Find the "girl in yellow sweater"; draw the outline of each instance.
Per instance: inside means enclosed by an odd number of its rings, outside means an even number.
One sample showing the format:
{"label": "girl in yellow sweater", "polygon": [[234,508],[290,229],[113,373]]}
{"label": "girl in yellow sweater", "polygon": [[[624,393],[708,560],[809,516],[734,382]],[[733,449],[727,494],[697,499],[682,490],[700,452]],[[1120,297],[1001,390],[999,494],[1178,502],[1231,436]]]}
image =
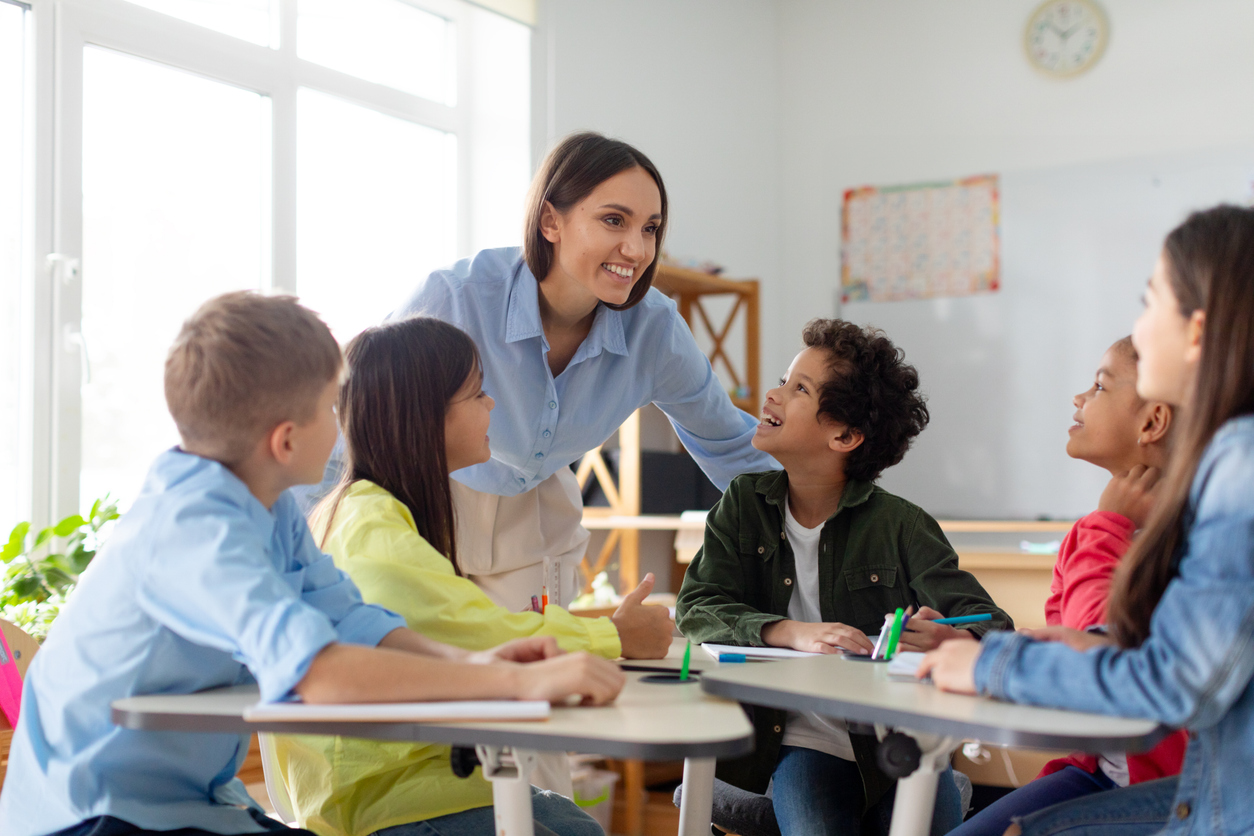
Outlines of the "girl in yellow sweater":
{"label": "girl in yellow sweater", "polygon": [[[494,402],[482,389],[483,377],[474,343],[463,331],[439,320],[417,316],[369,329],[352,340],[345,351],[350,373],[340,392],[338,411],[347,454],[346,477],[314,512],[312,529],[321,546],[356,583],[367,602],[380,604],[404,616],[410,628],[432,638],[469,649],[487,648],[520,636],[551,635],[564,650],[589,652],[607,658],[665,656],[673,627],[665,608],[640,606],[653,583],[650,575],[611,618],[581,619],[552,604],[542,613],[509,611],[495,604],[458,569],[449,472],[488,460],[490,453],[487,431]],[[493,831],[491,788],[478,771],[464,781],[452,775],[448,745],[380,742],[345,738],[289,736],[276,738],[276,754],[299,824],[323,836],[440,836]],[[598,825],[562,796],[536,790],[533,800],[537,836],[598,834]]]}

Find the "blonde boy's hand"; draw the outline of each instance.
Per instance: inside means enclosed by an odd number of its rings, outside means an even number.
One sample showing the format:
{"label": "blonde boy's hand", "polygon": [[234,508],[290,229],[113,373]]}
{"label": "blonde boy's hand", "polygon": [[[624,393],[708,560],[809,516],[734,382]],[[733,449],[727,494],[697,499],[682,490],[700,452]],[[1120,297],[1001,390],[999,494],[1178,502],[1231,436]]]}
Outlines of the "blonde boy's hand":
{"label": "blonde boy's hand", "polygon": [[1099,500],[1098,510],[1120,514],[1130,520],[1139,528],[1144,525],[1153,507],[1157,494],[1157,486],[1162,474],[1160,468],[1137,465],[1125,474],[1113,477],[1104,490]]}
{"label": "blonde boy's hand", "polygon": [[843,650],[868,656],[873,650],[873,645],[861,630],[841,623],[818,623],[800,622],[786,619],[772,623],[762,628],[761,635],[764,643],[771,646],[789,648],[801,651],[832,654]]}
{"label": "blonde boy's hand", "polygon": [[564,654],[553,636],[536,636],[512,640],[485,651],[470,654],[465,658],[468,663],[485,664],[504,661],[508,662],[525,663],[536,662]]}
{"label": "blonde boy's hand", "polygon": [[1018,632],[1038,641],[1048,641],[1061,643],[1079,652],[1085,652],[1093,648],[1115,644],[1113,639],[1107,635],[1077,630],[1059,625],[1034,629],[1022,628]]}
{"label": "blonde boy's hand", "polygon": [[916,677],[920,679],[930,675],[935,685],[942,690],[967,694],[976,694],[974,675],[975,664],[981,651],[981,645],[977,642],[962,640],[952,640],[943,643],[939,648],[927,653],[916,672]]}
{"label": "blonde boy's hand", "polygon": [[583,705],[601,705],[610,702],[621,692],[626,680],[625,675],[616,664],[584,652],[566,654],[530,664],[518,666],[515,672],[517,679],[517,698],[527,700],[547,700],[551,702],[561,702],[576,696]]}
{"label": "blonde boy's hand", "polygon": [[923,652],[933,650],[944,641],[962,639],[972,640],[976,639],[969,631],[958,629],[948,625],[934,623],[935,620],[944,617],[941,613],[929,607],[923,606],[912,618],[907,609],[907,619],[899,638],[897,649],[904,651]]}
{"label": "blonde boy's hand", "polygon": [[642,603],[654,587],[654,576],[649,572],[634,591],[628,594],[610,619],[618,631],[623,657],[639,659],[663,659],[669,650],[673,633],[674,623],[669,614],[668,608],[663,606],[646,606]]}

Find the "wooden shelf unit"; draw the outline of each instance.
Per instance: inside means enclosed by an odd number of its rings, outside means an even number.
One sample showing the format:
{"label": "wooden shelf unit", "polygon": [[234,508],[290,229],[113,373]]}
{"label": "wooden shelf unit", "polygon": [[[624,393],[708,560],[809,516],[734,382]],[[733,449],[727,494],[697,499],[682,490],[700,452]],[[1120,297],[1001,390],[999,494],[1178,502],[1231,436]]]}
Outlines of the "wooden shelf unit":
{"label": "wooden shelf unit", "polygon": [[[760,311],[759,282],[755,279],[734,280],[683,268],[660,265],[655,276],[653,286],[676,301],[679,312],[694,333],[708,336],[712,344],[707,355],[715,371],[722,367],[733,384],[732,402],[740,409],[755,415],[761,403],[760,378]],[[618,429],[619,457],[617,479],[613,478],[603,455],[603,445],[585,453],[575,474],[582,489],[594,477],[609,501],[609,507],[584,509],[585,520],[610,517],[639,517],[641,508],[640,489],[640,414],[638,410]],[[582,566],[584,591],[590,591],[592,579],[610,566],[616,553],[619,559],[619,591],[633,589],[639,582],[639,526],[629,525],[619,528],[608,528],[607,538],[594,561],[586,554]],[[744,356],[734,361],[724,346],[738,321],[744,326]],[[724,300],[731,296],[731,309],[717,326],[704,302],[716,297]],[[588,526],[605,529],[605,525]]]}

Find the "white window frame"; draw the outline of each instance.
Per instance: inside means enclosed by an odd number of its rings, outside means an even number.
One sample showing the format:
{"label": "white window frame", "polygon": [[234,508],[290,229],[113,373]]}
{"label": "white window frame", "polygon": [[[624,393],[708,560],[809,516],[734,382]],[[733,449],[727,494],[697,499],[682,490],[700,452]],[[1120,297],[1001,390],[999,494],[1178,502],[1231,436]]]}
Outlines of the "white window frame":
{"label": "white window frame", "polygon": [[39,525],[79,511],[79,473],[82,459],[81,360],[82,276],[82,230],[83,50],[89,44],[133,55],[270,97],[272,117],[270,288],[281,291],[296,292],[297,91],[304,87],[409,122],[457,135],[457,167],[456,253],[467,254],[471,239],[471,186],[474,134],[471,74],[474,43],[470,10],[462,0],[397,0],[453,21],[456,40],[456,104],[449,106],[300,59],[296,52],[296,0],[272,0],[279,12],[278,48],[255,44],[120,0],[30,0],[34,17],[34,180],[32,257],[28,277],[34,320],[31,357],[29,481],[32,519]]}

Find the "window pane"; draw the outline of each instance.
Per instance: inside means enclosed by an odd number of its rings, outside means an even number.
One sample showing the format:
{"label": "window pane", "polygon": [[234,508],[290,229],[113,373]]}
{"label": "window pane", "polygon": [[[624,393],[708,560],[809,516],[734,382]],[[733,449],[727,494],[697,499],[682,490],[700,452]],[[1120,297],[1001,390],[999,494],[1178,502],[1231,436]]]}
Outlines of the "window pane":
{"label": "window pane", "polygon": [[277,1],[272,5],[271,0],[128,0],[133,3],[204,27],[265,46],[277,47]]}
{"label": "window pane", "polygon": [[530,178],[530,27],[477,7],[469,10],[473,46],[471,54],[470,83],[473,94],[474,139],[471,160],[471,250],[476,251],[490,247],[521,245],[523,205]]}
{"label": "window pane", "polygon": [[424,272],[453,261],[456,243],[456,137],[377,113],[316,92],[301,90],[298,96],[298,290],[303,302],[324,316],[341,344],[369,325],[377,324],[404,299]]}
{"label": "window pane", "polygon": [[88,48],[84,54],[83,219],[83,333],[90,375],[82,390],[83,451],[80,495],[85,504],[108,490],[129,506],[154,455],[179,441],[163,397],[163,358],[184,319],[204,300],[229,290],[269,285],[269,100],[253,93],[104,49]]}
{"label": "window pane", "polygon": [[0,291],[6,303],[0,307],[0,537],[6,539],[13,525],[29,514],[29,497],[22,471],[21,451],[22,430],[21,421],[23,304],[21,276],[24,228],[23,220],[24,40],[24,10],[14,5],[0,4]]}
{"label": "window pane", "polygon": [[299,57],[377,83],[450,105],[455,104],[455,86],[453,26],[450,21],[396,0],[299,0],[297,47]]}

